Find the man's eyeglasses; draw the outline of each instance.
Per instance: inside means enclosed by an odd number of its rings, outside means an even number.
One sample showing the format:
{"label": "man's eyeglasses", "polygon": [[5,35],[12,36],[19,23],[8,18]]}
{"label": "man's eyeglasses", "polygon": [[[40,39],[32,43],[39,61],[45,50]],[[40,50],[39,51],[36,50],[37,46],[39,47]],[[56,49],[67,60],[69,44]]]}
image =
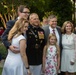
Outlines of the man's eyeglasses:
{"label": "man's eyeglasses", "polygon": [[30,12],[29,12],[23,12],[21,13],[30,14]]}

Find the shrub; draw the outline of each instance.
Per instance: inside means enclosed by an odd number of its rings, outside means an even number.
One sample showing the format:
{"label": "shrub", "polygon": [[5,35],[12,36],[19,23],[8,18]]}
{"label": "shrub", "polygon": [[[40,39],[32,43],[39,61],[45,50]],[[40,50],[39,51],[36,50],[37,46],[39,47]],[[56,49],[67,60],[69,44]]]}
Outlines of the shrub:
{"label": "shrub", "polygon": [[5,47],[1,42],[0,44],[0,52],[2,59],[5,59],[7,55],[7,51]]}

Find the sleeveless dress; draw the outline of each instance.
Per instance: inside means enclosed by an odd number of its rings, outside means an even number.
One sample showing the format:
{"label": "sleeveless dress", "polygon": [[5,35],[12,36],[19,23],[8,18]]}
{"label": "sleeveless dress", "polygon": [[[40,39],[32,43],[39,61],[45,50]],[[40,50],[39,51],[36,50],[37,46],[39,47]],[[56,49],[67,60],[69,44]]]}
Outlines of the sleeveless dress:
{"label": "sleeveless dress", "polygon": [[57,61],[57,50],[55,46],[49,46],[49,49],[48,47],[46,56],[45,65],[45,74],[43,75],[57,75],[57,69],[56,71]]}
{"label": "sleeveless dress", "polygon": [[[61,67],[61,71],[66,72],[67,71],[73,73],[71,72],[76,72],[76,64],[75,59],[74,61],[75,55],[75,48],[74,41],[73,32],[71,35],[63,34],[62,37],[62,45],[63,47],[62,54]],[[75,62],[75,64],[73,65],[70,64],[71,61]]]}
{"label": "sleeveless dress", "polygon": [[[12,51],[8,49],[8,54],[5,61],[2,73],[2,75],[27,75],[26,72],[25,66],[24,66],[20,53],[16,54],[12,52]],[[20,35],[17,37],[12,39],[12,45],[18,47],[18,50],[20,50],[19,44],[20,40],[25,39],[26,38],[22,35]]]}

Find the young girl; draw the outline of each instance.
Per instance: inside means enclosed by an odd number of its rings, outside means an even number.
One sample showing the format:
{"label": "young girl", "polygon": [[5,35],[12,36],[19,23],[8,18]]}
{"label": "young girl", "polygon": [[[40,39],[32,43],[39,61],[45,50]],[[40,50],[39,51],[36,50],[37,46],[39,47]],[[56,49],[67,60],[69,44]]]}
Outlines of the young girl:
{"label": "young girl", "polygon": [[44,75],[57,75],[58,69],[59,71],[60,61],[60,50],[57,44],[57,40],[55,34],[50,34],[48,38],[48,40],[46,46],[44,47],[43,58],[43,71]]}

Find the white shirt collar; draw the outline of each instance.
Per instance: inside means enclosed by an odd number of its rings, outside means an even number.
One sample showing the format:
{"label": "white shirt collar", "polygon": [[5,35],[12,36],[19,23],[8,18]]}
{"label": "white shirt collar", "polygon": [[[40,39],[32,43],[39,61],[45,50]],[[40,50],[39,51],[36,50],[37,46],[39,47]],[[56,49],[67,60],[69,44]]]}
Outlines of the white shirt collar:
{"label": "white shirt collar", "polygon": [[[49,26],[50,31],[54,30],[53,29],[51,26]],[[55,28],[54,28],[55,31],[57,29]]]}
{"label": "white shirt collar", "polygon": [[[54,28],[57,39],[57,42],[59,46],[59,43],[60,39],[59,34],[56,28]],[[50,33],[53,33],[53,29],[50,25],[49,27]]]}

